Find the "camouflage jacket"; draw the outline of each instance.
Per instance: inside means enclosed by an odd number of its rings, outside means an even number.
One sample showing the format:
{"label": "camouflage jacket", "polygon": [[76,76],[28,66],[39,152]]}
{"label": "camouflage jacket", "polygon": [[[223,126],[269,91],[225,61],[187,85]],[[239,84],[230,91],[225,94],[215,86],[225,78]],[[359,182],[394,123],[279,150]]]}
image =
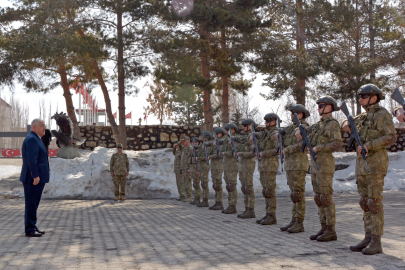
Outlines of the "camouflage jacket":
{"label": "camouflage jacket", "polygon": [[[207,154],[208,154],[211,161],[210,165],[210,169],[213,170],[222,170],[224,169],[223,164],[223,162],[220,156],[220,155],[217,154],[217,147],[213,145],[213,141],[206,143],[208,149],[207,150]],[[221,152],[223,152],[222,148],[220,145]]]}
{"label": "camouflage jacket", "polygon": [[181,156],[182,147],[183,146],[179,145],[179,149],[175,149],[177,148],[173,147],[173,155],[175,156],[174,161],[174,173],[180,173]]}
{"label": "camouflage jacket", "polygon": [[[283,137],[283,149],[285,152],[285,159],[284,168],[286,171],[291,170],[296,170],[307,171],[309,166],[308,156],[307,155],[307,151],[302,152],[300,151],[301,147],[303,141],[296,138],[295,135],[295,131],[298,126],[293,124],[283,129],[285,134]],[[301,123],[304,127],[308,127],[308,125],[304,119],[300,119]]]}
{"label": "camouflage jacket", "polygon": [[187,147],[183,147],[182,151],[181,152],[181,160],[180,169],[183,170],[183,173],[187,173],[187,170],[191,169],[193,153],[191,144],[190,143]]}
{"label": "camouflage jacket", "polygon": [[196,147],[197,167],[197,171],[198,171],[202,173],[208,173],[209,169],[209,165],[208,165],[206,160],[205,157],[205,152],[201,146],[201,145],[197,146]]}
{"label": "camouflage jacket", "polygon": [[128,154],[121,153],[123,154],[116,153],[112,155],[110,162],[110,172],[117,176],[120,175],[126,175],[129,170],[129,161],[127,155]]}
{"label": "camouflage jacket", "polygon": [[250,131],[243,135],[237,137],[236,136],[234,140],[238,142],[237,149],[239,157],[239,171],[244,172],[248,172],[253,171],[256,163],[254,158],[256,154],[253,154],[254,145],[250,142],[250,135],[253,133]]}
{"label": "camouflage jacket", "polygon": [[263,171],[276,172],[278,171],[279,164],[277,152],[278,142],[273,136],[278,133],[277,125],[257,133],[259,150],[262,155],[261,161],[259,163],[259,171]]}
{"label": "camouflage jacket", "polygon": [[381,174],[386,175],[389,163],[389,160],[386,148],[396,142],[396,130],[390,113],[378,104],[373,104],[366,108],[366,112],[359,115],[354,118],[356,126],[358,130],[360,138],[363,144],[368,150],[368,157],[367,162],[371,172],[367,171],[364,160],[361,155],[357,155],[356,170],[356,174],[358,175]]}
{"label": "camouflage jacket", "polygon": [[322,117],[320,121],[313,125],[307,128],[307,132],[312,147],[315,148],[316,146],[317,163],[320,169],[318,170],[313,160],[310,161],[311,167],[311,173],[322,173],[333,174],[335,171],[335,159],[332,154],[334,152],[340,149],[342,145],[341,132],[340,127],[338,121],[331,116]]}
{"label": "camouflage jacket", "polygon": [[[229,144],[231,140],[230,137],[226,136],[224,139],[220,140],[220,144],[222,145],[222,150],[224,153],[224,170],[229,171],[237,171],[238,169],[238,165],[236,160],[232,153],[232,146],[230,145]],[[233,136],[235,142],[235,146],[236,148],[238,147],[236,141],[236,136]]]}

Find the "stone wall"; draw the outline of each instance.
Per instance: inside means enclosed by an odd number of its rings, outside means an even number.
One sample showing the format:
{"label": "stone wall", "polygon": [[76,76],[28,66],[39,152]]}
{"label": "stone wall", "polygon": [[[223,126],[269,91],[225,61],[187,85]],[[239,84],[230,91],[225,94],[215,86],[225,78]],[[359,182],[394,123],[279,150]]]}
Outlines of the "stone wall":
{"label": "stone wall", "polygon": [[[186,135],[191,137],[201,135],[200,127],[154,125],[142,126],[138,126],[127,126],[127,144],[129,150],[143,150],[165,148],[171,148],[173,144],[179,141],[180,137]],[[110,126],[84,126],[80,128],[81,136],[87,140],[82,146],[82,149],[92,150],[98,146],[109,148],[116,148],[116,143],[112,136],[112,131]]]}
{"label": "stone wall", "polygon": [[[171,148],[173,144],[179,141],[181,136],[186,135],[190,137],[199,136],[202,131],[202,127],[153,125],[149,126],[127,126],[127,130],[128,150],[142,150],[166,148]],[[86,138],[86,142],[80,147],[83,149],[92,150],[98,146],[109,148],[116,148],[116,143],[112,136],[111,127],[99,126],[88,126],[80,128],[82,138]],[[396,127],[398,138],[396,143],[386,150],[391,152],[404,151],[405,147],[405,143],[404,139],[405,133],[405,126],[401,125],[397,125]],[[349,134],[342,132],[343,146],[341,150],[343,152],[349,152],[354,151],[354,148],[348,148],[347,145],[349,138]],[[257,127],[256,130],[258,132],[264,129],[264,127]],[[244,130],[240,129],[237,133],[242,134]]]}

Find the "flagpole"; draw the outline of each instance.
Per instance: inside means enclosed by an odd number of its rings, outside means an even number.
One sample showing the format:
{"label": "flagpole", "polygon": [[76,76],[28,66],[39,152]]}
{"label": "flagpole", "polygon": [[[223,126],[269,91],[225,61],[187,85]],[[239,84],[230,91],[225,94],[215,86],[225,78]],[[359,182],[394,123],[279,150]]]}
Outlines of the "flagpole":
{"label": "flagpole", "polygon": [[79,91],[79,126],[81,123],[81,96],[82,92],[81,94],[81,88]]}

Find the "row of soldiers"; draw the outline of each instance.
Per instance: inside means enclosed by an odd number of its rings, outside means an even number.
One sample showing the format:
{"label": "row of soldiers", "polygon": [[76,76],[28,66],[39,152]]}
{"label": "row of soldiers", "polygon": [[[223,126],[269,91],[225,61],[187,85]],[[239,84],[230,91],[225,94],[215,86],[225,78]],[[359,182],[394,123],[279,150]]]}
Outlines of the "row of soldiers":
{"label": "row of soldiers", "polygon": [[[290,197],[292,202],[291,222],[279,230],[291,233],[304,232],[304,224],[306,204],[305,197],[305,177],[310,166],[311,178],[321,229],[309,239],[323,242],[337,240],[336,228],[335,205],[333,198],[333,177],[335,170],[335,160],[332,153],[339,150],[342,146],[341,129],[358,136],[356,170],[358,192],[361,196],[360,203],[363,213],[365,237],[359,244],[349,247],[353,251],[371,255],[382,252],[381,237],[383,233],[384,215],[382,199],[383,185],[389,162],[386,148],[396,141],[396,132],[392,118],[389,112],[378,103],[385,98],[378,86],[368,84],[359,89],[359,102],[366,111],[354,118],[355,128],[346,120],[340,123],[332,117],[332,113],[341,110],[335,99],[329,96],[322,97],[317,102],[320,121],[310,126],[305,120],[311,115],[304,106],[299,104],[293,106],[289,109],[292,119],[296,116],[295,122],[281,130],[279,126],[280,120],[276,113],[265,114],[266,129],[260,132],[253,131],[255,124],[252,119],[243,119],[243,135],[237,135],[237,126],[233,124],[215,128],[213,134],[207,131],[202,134],[202,138],[190,138],[186,136],[172,149],[175,156],[174,170],[180,196],[179,200],[214,210],[221,210],[225,214],[237,214],[236,205],[238,197],[236,186],[238,173],[244,199],[245,211],[237,216],[241,218],[255,218],[255,197],[253,185],[253,175],[257,158],[263,195],[265,199],[266,215],[256,221],[259,225],[277,225],[276,212],[277,199],[276,194],[276,177],[279,167],[279,161],[285,156],[284,168],[291,193]],[[208,199],[209,189],[208,180],[209,169],[211,169],[212,187],[215,192],[215,203],[209,208]],[[224,210],[223,201],[222,172],[228,194],[228,207]],[[306,149],[311,150],[311,157],[309,161]],[[194,200],[192,200],[192,187],[194,187]]]}

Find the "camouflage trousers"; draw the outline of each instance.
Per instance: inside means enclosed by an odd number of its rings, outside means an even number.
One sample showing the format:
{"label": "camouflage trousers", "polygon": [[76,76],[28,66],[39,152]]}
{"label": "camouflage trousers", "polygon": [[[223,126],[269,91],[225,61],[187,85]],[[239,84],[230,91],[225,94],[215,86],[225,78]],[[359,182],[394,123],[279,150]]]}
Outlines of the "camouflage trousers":
{"label": "camouflage trousers", "polygon": [[208,172],[206,171],[200,171],[200,176],[202,192],[202,198],[208,200],[209,194],[209,183]]}
{"label": "camouflage trousers", "polygon": [[184,186],[185,194],[186,197],[192,197],[192,184],[191,173],[186,172],[188,171],[183,171],[182,175],[181,173],[182,179],[182,185]]}
{"label": "camouflage trousers", "polygon": [[380,174],[376,174],[374,175],[357,175],[357,186],[358,192],[361,197],[360,204],[364,212],[363,216],[364,226],[365,232],[370,232],[375,235],[383,235],[384,219],[383,202],[382,204],[383,197],[384,175]]}
{"label": "camouflage trousers", "polygon": [[126,176],[127,175],[114,175],[113,179],[114,187],[114,193],[115,197],[121,196],[125,196],[126,177]]}
{"label": "camouflage trousers", "polygon": [[293,203],[292,212],[292,217],[304,219],[305,217],[306,202],[305,201],[305,178],[307,171],[287,170],[286,173],[287,179],[287,183],[289,186],[291,193],[290,197]]}
{"label": "camouflage trousers", "polygon": [[176,176],[176,182],[178,190],[178,191],[180,198],[186,197],[185,196],[185,189],[182,178],[182,174],[181,173],[177,173],[175,174]]}
{"label": "camouflage trousers", "polygon": [[228,201],[229,205],[236,205],[237,203],[237,199],[238,195],[236,185],[237,187],[237,177],[238,171],[236,170],[230,170],[232,171],[225,170],[224,173],[224,179],[226,184],[226,188],[228,192]]}
{"label": "camouflage trousers", "polygon": [[253,185],[253,176],[254,168],[253,166],[253,171],[239,171],[239,179],[241,183],[242,187],[242,191],[244,195],[244,202],[245,208],[254,208],[255,202],[255,195]]}
{"label": "camouflage trousers", "polygon": [[276,172],[264,171],[260,171],[260,180],[262,187],[263,188],[262,193],[265,199],[266,210],[266,214],[270,214],[275,216],[276,212],[277,199],[275,189],[276,191]]}
{"label": "camouflage trousers", "polygon": [[326,225],[335,225],[336,220],[335,209],[335,204],[333,201],[332,197],[330,197],[331,202],[328,206],[324,206],[321,199],[322,195],[329,195],[333,194],[333,187],[332,189],[333,181],[333,174],[317,173],[311,173],[311,179],[313,190],[315,194],[314,199],[318,207],[318,212],[320,223],[326,223]]}
{"label": "camouflage trousers", "polygon": [[196,198],[200,198],[201,196],[201,191],[200,184],[201,178],[196,175],[197,171],[196,170],[192,170],[191,172],[192,180],[192,185],[194,189],[194,195]]}
{"label": "camouflage trousers", "polygon": [[213,188],[215,192],[215,202],[219,202],[222,203],[223,197],[222,179],[222,175],[223,171],[221,170],[216,170],[212,169],[211,172],[211,176],[213,184]]}

